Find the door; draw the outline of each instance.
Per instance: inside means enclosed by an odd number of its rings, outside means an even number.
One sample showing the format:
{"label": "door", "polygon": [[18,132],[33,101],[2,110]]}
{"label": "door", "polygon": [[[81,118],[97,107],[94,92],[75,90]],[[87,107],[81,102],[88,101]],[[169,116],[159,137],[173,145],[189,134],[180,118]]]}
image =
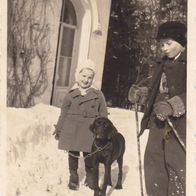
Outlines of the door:
{"label": "door", "polygon": [[61,107],[64,96],[70,84],[71,67],[73,66],[73,55],[75,40],[77,22],[76,19],[76,15],[75,10],[72,3],[68,0],[64,0],[63,3],[62,11],[60,21],[60,27],[58,45],[56,64],[53,91],[52,105],[54,105],[58,107]]}

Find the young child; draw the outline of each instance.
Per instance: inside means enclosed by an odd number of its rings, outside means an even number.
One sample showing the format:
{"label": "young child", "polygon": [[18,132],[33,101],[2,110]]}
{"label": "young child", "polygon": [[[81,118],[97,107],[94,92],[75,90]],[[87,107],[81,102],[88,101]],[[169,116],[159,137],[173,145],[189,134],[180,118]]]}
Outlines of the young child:
{"label": "young child", "polygon": [[93,80],[95,75],[95,64],[91,60],[87,60],[85,64],[81,67],[76,70],[76,81],[72,88],[68,92],[65,97],[62,105],[61,112],[54,134],[56,139],[59,140],[58,147],[59,149],[69,151],[69,155],[68,157],[70,177],[68,187],[73,190],[78,190],[79,186],[79,179],[77,171],[78,167],[78,159],[81,151],[83,153],[85,164],[85,168],[86,174],[85,185],[92,189],[94,185],[93,183],[92,168],[93,168],[91,156],[86,156],[91,152],[91,148],[93,141],[93,133],[89,130],[89,126],[93,123],[94,119],[98,117],[107,117],[107,109],[105,100],[104,96],[101,91],[96,88],[93,84]]}

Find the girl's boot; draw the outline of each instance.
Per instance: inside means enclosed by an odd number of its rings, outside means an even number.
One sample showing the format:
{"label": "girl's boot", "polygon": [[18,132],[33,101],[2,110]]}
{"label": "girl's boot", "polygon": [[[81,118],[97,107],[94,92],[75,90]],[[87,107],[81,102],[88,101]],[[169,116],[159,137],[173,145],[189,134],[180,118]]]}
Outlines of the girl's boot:
{"label": "girl's boot", "polygon": [[93,158],[89,157],[85,159],[85,167],[86,175],[85,182],[84,182],[86,186],[87,186],[91,189],[94,189],[94,179],[93,170],[92,159]]}
{"label": "girl's boot", "polygon": [[78,167],[78,158],[75,158],[79,156],[79,152],[70,152],[68,159],[69,163],[69,168],[70,176],[68,185],[69,189],[74,190],[78,190],[79,188],[79,179],[77,171]]}

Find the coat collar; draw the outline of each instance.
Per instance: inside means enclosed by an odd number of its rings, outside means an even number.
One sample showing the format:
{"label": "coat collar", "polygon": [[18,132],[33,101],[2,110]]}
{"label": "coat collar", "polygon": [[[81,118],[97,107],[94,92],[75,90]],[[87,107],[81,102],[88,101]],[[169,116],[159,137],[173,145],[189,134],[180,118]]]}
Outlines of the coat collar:
{"label": "coat collar", "polygon": [[[181,53],[177,59],[174,61],[186,61],[187,57],[187,50],[186,49],[182,52]],[[159,64],[161,64],[163,60],[164,61],[171,61],[171,59],[170,59],[166,56],[162,56],[164,57],[159,57],[157,61],[155,61]]]}
{"label": "coat collar", "polygon": [[183,64],[186,63],[187,54],[186,50],[184,50],[177,59],[174,59],[172,60],[166,57],[165,60],[165,67],[171,68],[171,66],[172,68],[174,64],[183,63]]}
{"label": "coat collar", "polygon": [[73,86],[68,92],[71,94],[72,98],[80,97],[79,102],[80,103],[82,103],[88,101],[92,99],[94,99],[98,98],[98,88],[94,86],[91,86],[88,90],[87,88],[87,92],[85,96],[82,96],[77,84],[74,84]]}
{"label": "coat collar", "polygon": [[179,57],[179,61],[182,62],[186,62],[187,60],[187,50],[185,49],[181,54]]}
{"label": "coat collar", "polygon": [[[75,89],[79,89],[79,86],[77,82],[70,88],[70,91]],[[95,85],[92,85],[86,90],[89,91],[87,90],[92,88],[98,90],[98,89]]]}

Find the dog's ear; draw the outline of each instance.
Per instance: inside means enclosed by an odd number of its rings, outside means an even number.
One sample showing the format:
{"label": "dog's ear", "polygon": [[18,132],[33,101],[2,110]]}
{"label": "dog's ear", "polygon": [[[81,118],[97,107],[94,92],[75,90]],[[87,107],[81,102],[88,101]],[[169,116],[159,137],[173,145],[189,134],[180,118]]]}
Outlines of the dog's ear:
{"label": "dog's ear", "polygon": [[110,132],[108,134],[108,139],[110,139],[118,132],[116,128],[110,120],[109,119],[110,127],[110,131],[109,129]]}

